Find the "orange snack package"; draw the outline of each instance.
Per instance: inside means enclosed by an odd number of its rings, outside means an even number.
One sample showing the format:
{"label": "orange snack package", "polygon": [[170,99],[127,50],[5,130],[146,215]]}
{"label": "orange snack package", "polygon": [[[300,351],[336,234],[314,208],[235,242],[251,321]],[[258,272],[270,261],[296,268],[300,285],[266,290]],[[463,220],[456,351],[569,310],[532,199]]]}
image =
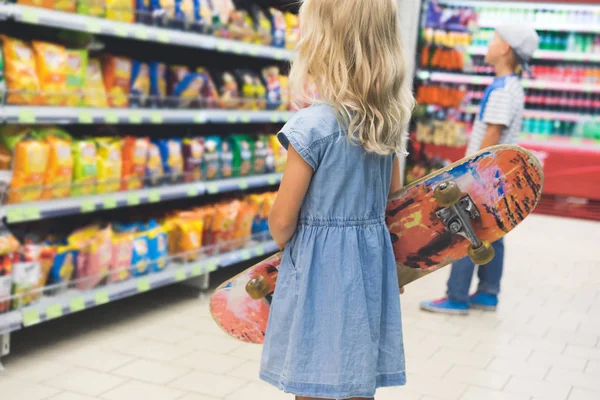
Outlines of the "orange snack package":
{"label": "orange snack package", "polygon": [[64,105],[66,100],[66,83],[67,61],[67,52],[65,47],[55,44],[38,41],[32,41],[32,47],[34,52],[37,74],[42,93],[41,98],[42,103],[47,105],[58,106]]}
{"label": "orange snack package", "polygon": [[233,234],[236,220],[241,207],[241,203],[238,199],[227,203],[217,204],[212,228],[213,232],[214,244],[220,245],[222,250],[227,250],[231,248],[230,243],[234,236]]}
{"label": "orange snack package", "polygon": [[44,199],[55,199],[69,197],[71,193],[72,178],[73,174],[74,160],[72,155],[71,138],[68,133],[58,128],[41,129],[38,133],[39,137],[47,142],[49,149],[49,153],[48,166],[45,174],[44,183],[44,191],[42,197]]}
{"label": "orange snack package", "polygon": [[258,213],[258,205],[248,201],[242,201],[240,209],[238,215],[236,219],[233,237],[236,241],[236,246],[242,246],[246,244],[250,238],[252,234],[252,224],[254,219]]}
{"label": "orange snack package", "polygon": [[175,233],[177,241],[176,249],[176,254],[180,254],[181,258],[189,261],[197,259],[199,255],[199,251],[202,246],[203,222],[201,216],[193,212],[183,212],[179,214],[179,218],[175,222]]}
{"label": "orange snack package", "polygon": [[18,0],[16,4],[41,8],[51,9],[55,8],[55,1],[53,0]]}
{"label": "orange snack package", "polygon": [[77,0],[54,0],[54,9],[58,11],[69,12],[73,13],[76,11],[77,5]]}
{"label": "orange snack package", "polygon": [[84,105],[87,107],[93,107],[104,108],[108,107],[107,98],[102,76],[102,71],[100,61],[97,59],[90,59],[87,66],[85,79],[84,92]]}
{"label": "orange snack package", "polygon": [[32,48],[24,41],[3,35],[0,35],[3,50],[5,79],[8,93],[7,100],[7,104],[24,105],[36,105],[40,103],[40,86],[36,72],[34,54]]}
{"label": "orange snack package", "polygon": [[122,151],[122,164],[121,187],[122,191],[141,189],[144,185],[145,171],[149,145],[149,138],[144,138],[126,137],[123,142]]}
{"label": "orange snack package", "polygon": [[105,89],[108,96],[108,102],[111,107],[126,108],[129,106],[129,98],[132,63],[129,58],[105,54],[103,61],[103,73]]}
{"label": "orange snack package", "polygon": [[16,143],[14,150],[14,154],[13,176],[11,181],[8,202],[15,203],[40,200],[43,192],[44,177],[46,172],[49,156],[49,145],[43,141],[27,137]]}

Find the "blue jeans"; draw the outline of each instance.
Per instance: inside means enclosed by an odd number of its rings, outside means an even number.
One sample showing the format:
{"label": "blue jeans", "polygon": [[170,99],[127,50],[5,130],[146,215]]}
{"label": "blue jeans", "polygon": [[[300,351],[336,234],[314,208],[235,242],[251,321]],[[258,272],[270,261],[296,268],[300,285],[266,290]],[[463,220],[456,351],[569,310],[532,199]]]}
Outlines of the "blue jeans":
{"label": "blue jeans", "polygon": [[[447,286],[447,295],[450,300],[458,302],[468,302],[469,298],[469,291],[474,271],[475,265],[468,256],[452,265],[451,274]],[[503,238],[492,244],[495,251],[495,257],[491,262],[478,268],[478,276],[479,280],[478,291],[496,295],[500,293],[500,283],[503,271],[504,253],[504,245]]]}

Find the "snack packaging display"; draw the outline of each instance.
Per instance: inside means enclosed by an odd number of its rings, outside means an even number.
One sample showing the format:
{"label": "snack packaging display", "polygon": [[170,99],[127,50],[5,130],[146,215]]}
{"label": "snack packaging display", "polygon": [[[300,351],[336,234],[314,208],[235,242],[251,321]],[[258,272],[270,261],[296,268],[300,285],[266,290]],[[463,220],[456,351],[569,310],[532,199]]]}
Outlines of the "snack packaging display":
{"label": "snack packaging display", "polygon": [[272,32],[272,25],[270,20],[261,8],[253,4],[252,9],[254,17],[254,29],[256,33],[255,39],[255,43],[270,46],[273,40]]}
{"label": "snack packaging display", "polygon": [[230,202],[217,204],[215,207],[215,215],[213,220],[212,229],[214,244],[219,246],[226,251],[234,236],[233,228],[237,218],[242,203],[238,200],[234,200]]}
{"label": "snack packaging display", "polygon": [[121,190],[127,191],[141,189],[144,184],[144,180],[149,144],[149,138],[144,138],[126,137],[123,142],[122,151],[122,163]]}
{"label": "snack packaging display", "polygon": [[277,137],[277,135],[271,135],[269,139],[270,145],[272,149],[274,158],[275,166],[275,172],[283,172],[284,170],[287,159],[287,150],[282,146]]}
{"label": "snack packaging display", "polygon": [[110,272],[108,280],[110,282],[116,282],[125,280],[129,278],[130,274],[129,270],[132,263],[134,232],[133,230],[127,231],[120,231],[115,227],[113,231],[112,250],[111,257]]}
{"label": "snack packaging display", "polygon": [[[12,287],[12,275],[8,274],[4,275],[0,273],[0,313],[4,313],[10,309],[10,299]],[[11,267],[11,263],[10,257],[6,255],[2,255],[0,258],[0,269],[2,264]]]}
{"label": "snack packaging display", "polygon": [[165,104],[167,97],[167,69],[166,64],[154,61],[149,63],[150,81],[150,87],[151,105],[157,107],[161,107]]}
{"label": "snack packaging display", "polygon": [[213,16],[213,32],[215,36],[225,38],[230,38],[229,28],[231,14],[235,9],[234,5],[232,0],[211,0],[210,2],[212,6]]}
{"label": "snack packaging display", "polygon": [[76,11],[77,7],[77,0],[54,0],[54,9],[58,11],[67,12],[68,12],[72,13]]}
{"label": "snack packaging display", "polygon": [[135,19],[134,16],[134,0],[105,0],[106,12],[106,19],[129,23],[133,23]]}
{"label": "snack packaging display", "polygon": [[219,101],[219,94],[212,78],[209,72],[206,68],[200,67],[195,71],[203,78],[203,84],[200,93],[200,107],[207,108],[217,108]]}
{"label": "snack packaging display", "polygon": [[131,77],[130,100],[130,107],[145,107],[148,100],[148,96],[150,95],[150,73],[148,64],[137,61],[133,61]]}
{"label": "snack packaging display", "polygon": [[229,143],[231,147],[233,157],[232,162],[232,168],[234,176],[246,176],[252,173],[252,143],[248,135],[232,135],[230,138]]}
{"label": "snack packaging display", "polygon": [[76,140],[72,142],[72,151],[74,163],[73,170],[73,180],[72,195],[77,196],[90,195],[96,193],[96,184],[98,175],[97,166],[97,151],[95,142],[92,140]]}
{"label": "snack packaging display", "polygon": [[185,108],[199,105],[198,104],[202,88],[204,84],[204,79],[202,75],[197,73],[191,73],[187,67],[181,66],[173,66],[169,68],[169,76],[170,92],[172,99],[172,106]]}
{"label": "snack packaging display", "polygon": [[167,238],[165,230],[163,226],[158,224],[155,220],[150,220],[145,227],[147,233],[148,243],[148,250],[149,268],[151,272],[158,272],[164,270],[167,264],[167,257],[168,253],[167,244]]}
{"label": "snack packaging display", "polygon": [[148,273],[149,259],[148,239],[147,232],[137,232],[134,236],[132,247],[132,255],[131,264],[133,267],[132,272],[131,270],[133,276],[140,276],[144,275]]}
{"label": "snack packaging display", "polygon": [[6,99],[7,104],[22,105],[36,105],[40,103],[40,86],[36,71],[34,53],[31,47],[24,41],[3,35],[0,35],[2,42],[5,81],[8,93]]}
{"label": "snack packaging display", "polygon": [[131,60],[125,57],[116,56],[109,54],[105,54],[103,60],[103,73],[105,88],[108,98],[108,102],[111,107],[126,108],[129,104],[129,96],[132,66]]}
{"label": "snack packaging display", "polygon": [[272,41],[271,45],[275,47],[282,48],[286,48],[286,33],[287,29],[286,22],[284,14],[280,11],[271,7],[269,10],[271,19],[272,33]]}
{"label": "snack packaging display", "polygon": [[253,72],[251,73],[254,86],[254,90],[255,104],[257,110],[265,110],[267,107],[267,97],[266,99],[267,93],[266,88],[258,74]]}
{"label": "snack packaging display", "polygon": [[174,19],[177,21],[177,25],[182,26],[185,30],[190,29],[195,22],[200,19],[199,14],[199,0],[175,0],[175,12]]}
{"label": "snack packaging display", "polygon": [[247,243],[252,233],[253,222],[258,211],[258,206],[248,201],[242,201],[236,217],[235,224],[233,230],[233,235],[232,239],[235,240],[235,246],[245,246]]}
{"label": "snack packaging display", "polygon": [[279,110],[285,111],[290,109],[291,98],[290,97],[289,81],[288,76],[280,75],[280,87],[281,99],[280,103]]}
{"label": "snack packaging display", "polygon": [[220,159],[221,143],[221,139],[216,136],[206,137],[204,142],[205,146],[204,158],[206,174],[206,179],[210,180],[218,178],[220,174],[221,158]]}
{"label": "snack packaging display", "polygon": [[183,171],[184,163],[181,140],[172,138],[170,139],[160,139],[153,142],[157,144],[159,149],[165,175],[165,180],[169,183],[176,183],[183,180]]}
{"label": "snack packaging display", "polygon": [[179,254],[181,258],[187,261],[194,261],[198,256],[198,252],[203,244],[203,239],[204,223],[202,217],[198,213],[190,212],[182,212],[177,215],[173,222],[172,236],[169,238],[174,254]]}
{"label": "snack packaging display", "polygon": [[285,44],[286,49],[293,50],[295,49],[300,39],[300,26],[299,19],[298,15],[289,12],[285,12],[286,31]]}
{"label": "snack packaging display", "polygon": [[69,107],[78,107],[82,105],[88,60],[88,54],[87,50],[67,50],[66,77],[66,100],[65,105]]}
{"label": "snack packaging display", "polygon": [[39,260],[27,260],[19,253],[14,255],[12,262],[12,296],[13,294],[12,308],[15,309],[29,305],[39,298],[42,292],[35,290],[38,286],[42,275],[41,266]]}
{"label": "snack packaging display", "polygon": [[196,30],[202,33],[211,33],[213,26],[213,14],[211,6],[209,0],[198,0],[198,11],[196,23],[194,26],[195,30]]}
{"label": "snack packaging display", "polygon": [[259,109],[258,106],[257,97],[255,93],[256,87],[253,74],[246,70],[235,70],[234,73],[236,77],[240,93],[242,98],[240,108],[248,110],[255,110]]}
{"label": "snack packaging display", "polygon": [[219,99],[218,104],[219,108],[232,109],[238,108],[240,104],[240,94],[237,80],[231,72],[216,72],[212,74],[219,94]]}
{"label": "snack packaging display", "polygon": [[170,21],[174,20],[175,16],[175,0],[150,0],[150,8],[152,12],[153,21],[159,25],[163,25],[168,26]]}
{"label": "snack packaging display", "polygon": [[50,9],[54,9],[55,7],[55,0],[17,0],[16,3],[21,5],[34,7]]}
{"label": "snack packaging display", "polygon": [[100,108],[104,108],[108,107],[108,102],[102,74],[101,62],[97,59],[93,58],[88,61],[85,80],[84,91],[84,105],[87,107]]}
{"label": "snack packaging display", "polygon": [[242,9],[238,9],[236,10],[232,10],[230,16],[229,31],[231,40],[232,39],[250,43],[254,41],[255,35],[253,28],[253,22],[247,11]]}
{"label": "snack packaging display", "polygon": [[40,200],[42,196],[44,187],[44,180],[48,164],[50,150],[48,145],[45,141],[33,138],[33,135],[27,135],[14,145],[13,156],[13,174],[9,189],[8,203],[16,203]]}
{"label": "snack packaging display", "polygon": [[262,74],[266,85],[266,93],[267,109],[271,110],[275,110],[280,108],[282,101],[281,84],[281,80],[279,67],[275,66],[263,68]]}
{"label": "snack packaging display", "polygon": [[49,153],[47,167],[44,180],[44,191],[42,197],[44,199],[55,199],[69,197],[71,193],[71,189],[74,163],[71,147],[71,136],[65,131],[58,128],[43,128],[37,132],[37,136],[48,144]]}
{"label": "snack packaging display", "polygon": [[107,137],[107,138],[96,138],[97,152],[97,169],[98,173],[97,188],[97,193],[99,194],[119,191],[121,185],[122,165],[121,142],[116,138]]}
{"label": "snack packaging display", "polygon": [[135,0],[136,12],[136,21],[147,25],[151,24],[152,20],[151,5],[150,0]]}
{"label": "snack packaging display", "polygon": [[84,0],[86,1],[80,0],[82,1],[78,1],[77,8],[77,13],[79,14],[97,17],[104,17],[106,4],[105,0]]}
{"label": "snack packaging display", "polygon": [[146,165],[146,176],[147,182],[149,186],[156,186],[161,185],[164,181],[164,173],[163,164],[161,156],[160,150],[157,144],[150,142],[148,146],[148,153]]}
{"label": "snack packaging display", "polygon": [[220,158],[221,176],[224,178],[228,178],[232,177],[234,172],[233,169],[233,153],[230,142],[226,140],[222,140],[220,148]]}
{"label": "snack packaging display", "polygon": [[[4,58],[3,53],[4,52],[0,51],[0,92],[5,93],[6,91],[6,84],[4,76]],[[0,45],[2,42],[0,37],[0,39]]]}
{"label": "snack packaging display", "polygon": [[78,251],[76,246],[71,244],[63,243],[54,245],[54,251],[55,251],[53,260],[48,277],[49,284],[57,284],[69,282],[72,280],[77,262]]}
{"label": "snack packaging display", "polygon": [[76,267],[76,285],[79,290],[86,290],[95,287],[106,279],[109,273],[112,256],[112,230],[110,225],[102,227],[96,225],[92,225],[80,229],[71,234],[68,240],[75,247],[79,250]]}
{"label": "snack packaging display", "polygon": [[268,153],[269,147],[268,138],[261,134],[258,139],[254,141],[253,150],[253,172],[256,174],[261,174],[274,172],[274,164],[272,169],[267,167],[267,163]]}
{"label": "snack packaging display", "polygon": [[65,103],[67,60],[67,51],[63,46],[39,41],[33,41],[32,45],[38,79],[41,90],[41,102],[46,105],[61,106]]}
{"label": "snack packaging display", "polygon": [[203,176],[202,170],[203,166],[204,144],[204,140],[201,138],[184,138],[182,141],[182,147],[184,162],[184,182],[193,182],[200,181]]}

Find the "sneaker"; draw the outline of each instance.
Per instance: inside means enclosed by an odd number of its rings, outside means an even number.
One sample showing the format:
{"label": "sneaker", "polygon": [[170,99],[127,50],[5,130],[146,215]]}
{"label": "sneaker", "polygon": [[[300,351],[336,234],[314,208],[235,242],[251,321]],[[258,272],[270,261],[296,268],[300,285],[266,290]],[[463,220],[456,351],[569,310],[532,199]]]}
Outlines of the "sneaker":
{"label": "sneaker", "polygon": [[437,300],[421,302],[420,307],[423,311],[424,310],[437,313],[441,313],[457,315],[464,315],[468,314],[469,308],[469,304],[465,302],[458,302],[452,301],[446,298]]}
{"label": "sneaker", "polygon": [[470,296],[470,304],[471,308],[478,309],[486,311],[496,311],[498,303],[498,295],[489,294],[482,292],[477,292]]}

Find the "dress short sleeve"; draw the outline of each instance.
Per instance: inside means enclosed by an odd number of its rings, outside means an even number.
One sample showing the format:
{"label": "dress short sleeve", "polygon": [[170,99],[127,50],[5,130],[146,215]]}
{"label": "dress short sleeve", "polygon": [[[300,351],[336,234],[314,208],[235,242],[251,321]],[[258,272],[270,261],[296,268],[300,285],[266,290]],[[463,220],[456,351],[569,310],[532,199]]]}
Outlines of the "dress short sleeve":
{"label": "dress short sleeve", "polygon": [[305,123],[303,118],[295,116],[284,126],[278,134],[278,139],[284,148],[288,149],[290,144],[298,154],[316,171],[319,163],[319,157],[315,149],[317,139],[317,134],[311,126]]}

